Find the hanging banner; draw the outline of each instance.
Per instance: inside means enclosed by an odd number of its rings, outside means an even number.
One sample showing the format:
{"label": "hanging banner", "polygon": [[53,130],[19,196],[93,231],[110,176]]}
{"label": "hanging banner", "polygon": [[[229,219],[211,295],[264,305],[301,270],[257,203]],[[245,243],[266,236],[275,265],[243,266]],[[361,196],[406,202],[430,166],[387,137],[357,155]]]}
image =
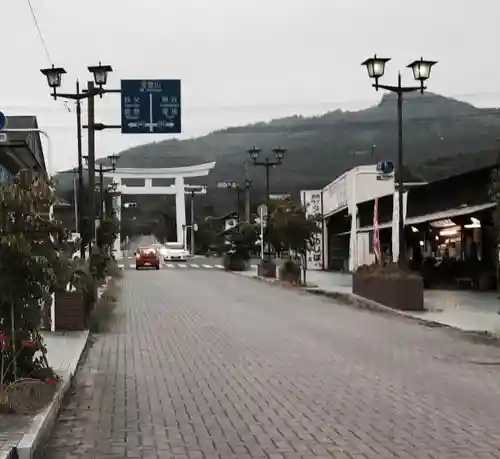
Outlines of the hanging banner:
{"label": "hanging banner", "polygon": [[322,190],[305,190],[301,192],[301,203],[305,210],[306,217],[314,217],[318,218],[318,226],[319,232],[315,235],[313,244],[308,248],[306,256],[307,264],[307,269],[316,270],[323,270],[323,235],[321,225],[319,221],[322,217]]}
{"label": "hanging banner", "polygon": [[375,198],[374,202],[373,221],[373,248],[376,258],[376,262],[381,263],[382,262],[381,257],[381,252],[378,222],[378,198]]}

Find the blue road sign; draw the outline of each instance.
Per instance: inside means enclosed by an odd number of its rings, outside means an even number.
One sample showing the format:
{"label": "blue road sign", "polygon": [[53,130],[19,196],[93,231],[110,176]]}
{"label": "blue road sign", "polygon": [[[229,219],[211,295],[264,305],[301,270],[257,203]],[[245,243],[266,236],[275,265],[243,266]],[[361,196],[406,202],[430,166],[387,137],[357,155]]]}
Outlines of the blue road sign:
{"label": "blue road sign", "polygon": [[7,119],[4,113],[0,111],[0,130],[4,129],[6,125],[7,121]]}
{"label": "blue road sign", "polygon": [[121,80],[121,132],[125,134],[172,134],[181,133],[181,80]]}
{"label": "blue road sign", "polygon": [[377,171],[383,174],[390,174],[394,172],[394,165],[392,161],[390,161],[384,160],[386,161],[382,161],[377,164]]}

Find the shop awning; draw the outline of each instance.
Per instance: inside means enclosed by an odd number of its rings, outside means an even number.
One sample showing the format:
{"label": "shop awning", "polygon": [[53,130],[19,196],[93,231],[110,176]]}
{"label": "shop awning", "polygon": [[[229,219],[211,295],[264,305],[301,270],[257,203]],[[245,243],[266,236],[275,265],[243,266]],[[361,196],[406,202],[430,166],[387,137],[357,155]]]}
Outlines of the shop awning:
{"label": "shop awning", "polygon": [[[496,203],[491,202],[472,206],[465,206],[431,213],[409,218],[406,221],[406,225],[412,225],[421,223],[447,219],[451,219],[455,217],[472,214],[477,212],[495,207]],[[392,228],[392,222],[386,222],[384,223],[379,223],[378,230]],[[362,232],[373,231],[373,226],[367,226],[358,229],[358,232]],[[344,233],[336,234],[337,236],[346,234],[350,234],[350,232],[346,232]]]}
{"label": "shop awning", "polygon": [[465,206],[457,208],[449,209],[409,218],[406,221],[406,225],[410,225],[438,220],[449,219],[455,217],[466,215],[481,211],[487,209],[492,208],[496,206],[496,204],[492,202],[471,206]]}

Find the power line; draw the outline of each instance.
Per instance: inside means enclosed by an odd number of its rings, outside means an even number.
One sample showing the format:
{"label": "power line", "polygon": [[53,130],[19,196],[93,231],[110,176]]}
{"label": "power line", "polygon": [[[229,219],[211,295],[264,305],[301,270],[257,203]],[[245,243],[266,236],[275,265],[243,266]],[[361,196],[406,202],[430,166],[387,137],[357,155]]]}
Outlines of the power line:
{"label": "power line", "polygon": [[28,5],[36,28],[40,39],[45,51],[45,53],[50,64],[53,64],[50,54],[40,27],[34,10],[32,5],[31,0],[27,0]]}

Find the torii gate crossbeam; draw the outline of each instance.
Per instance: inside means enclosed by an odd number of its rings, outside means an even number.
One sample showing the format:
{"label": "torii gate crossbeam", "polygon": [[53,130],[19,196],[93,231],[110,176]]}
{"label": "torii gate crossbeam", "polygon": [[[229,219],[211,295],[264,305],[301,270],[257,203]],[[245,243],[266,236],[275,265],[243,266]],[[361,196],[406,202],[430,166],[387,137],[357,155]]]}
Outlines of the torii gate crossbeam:
{"label": "torii gate crossbeam", "polygon": [[[117,217],[121,222],[121,195],[168,195],[175,194],[176,214],[176,230],[177,242],[183,243],[184,229],[186,222],[185,181],[186,178],[207,176],[215,166],[216,162],[209,163],[185,167],[167,168],[127,168],[117,169],[113,172],[108,172],[104,173],[105,177],[112,178],[117,185],[117,195],[114,199],[114,209]],[[152,179],[166,179],[174,179],[174,185],[168,186],[160,186],[156,187],[152,185]],[[123,184],[123,179],[132,179],[142,179],[145,181],[144,186],[135,186],[131,187]],[[119,255],[121,246],[121,239],[120,235],[115,243],[115,252]]]}

